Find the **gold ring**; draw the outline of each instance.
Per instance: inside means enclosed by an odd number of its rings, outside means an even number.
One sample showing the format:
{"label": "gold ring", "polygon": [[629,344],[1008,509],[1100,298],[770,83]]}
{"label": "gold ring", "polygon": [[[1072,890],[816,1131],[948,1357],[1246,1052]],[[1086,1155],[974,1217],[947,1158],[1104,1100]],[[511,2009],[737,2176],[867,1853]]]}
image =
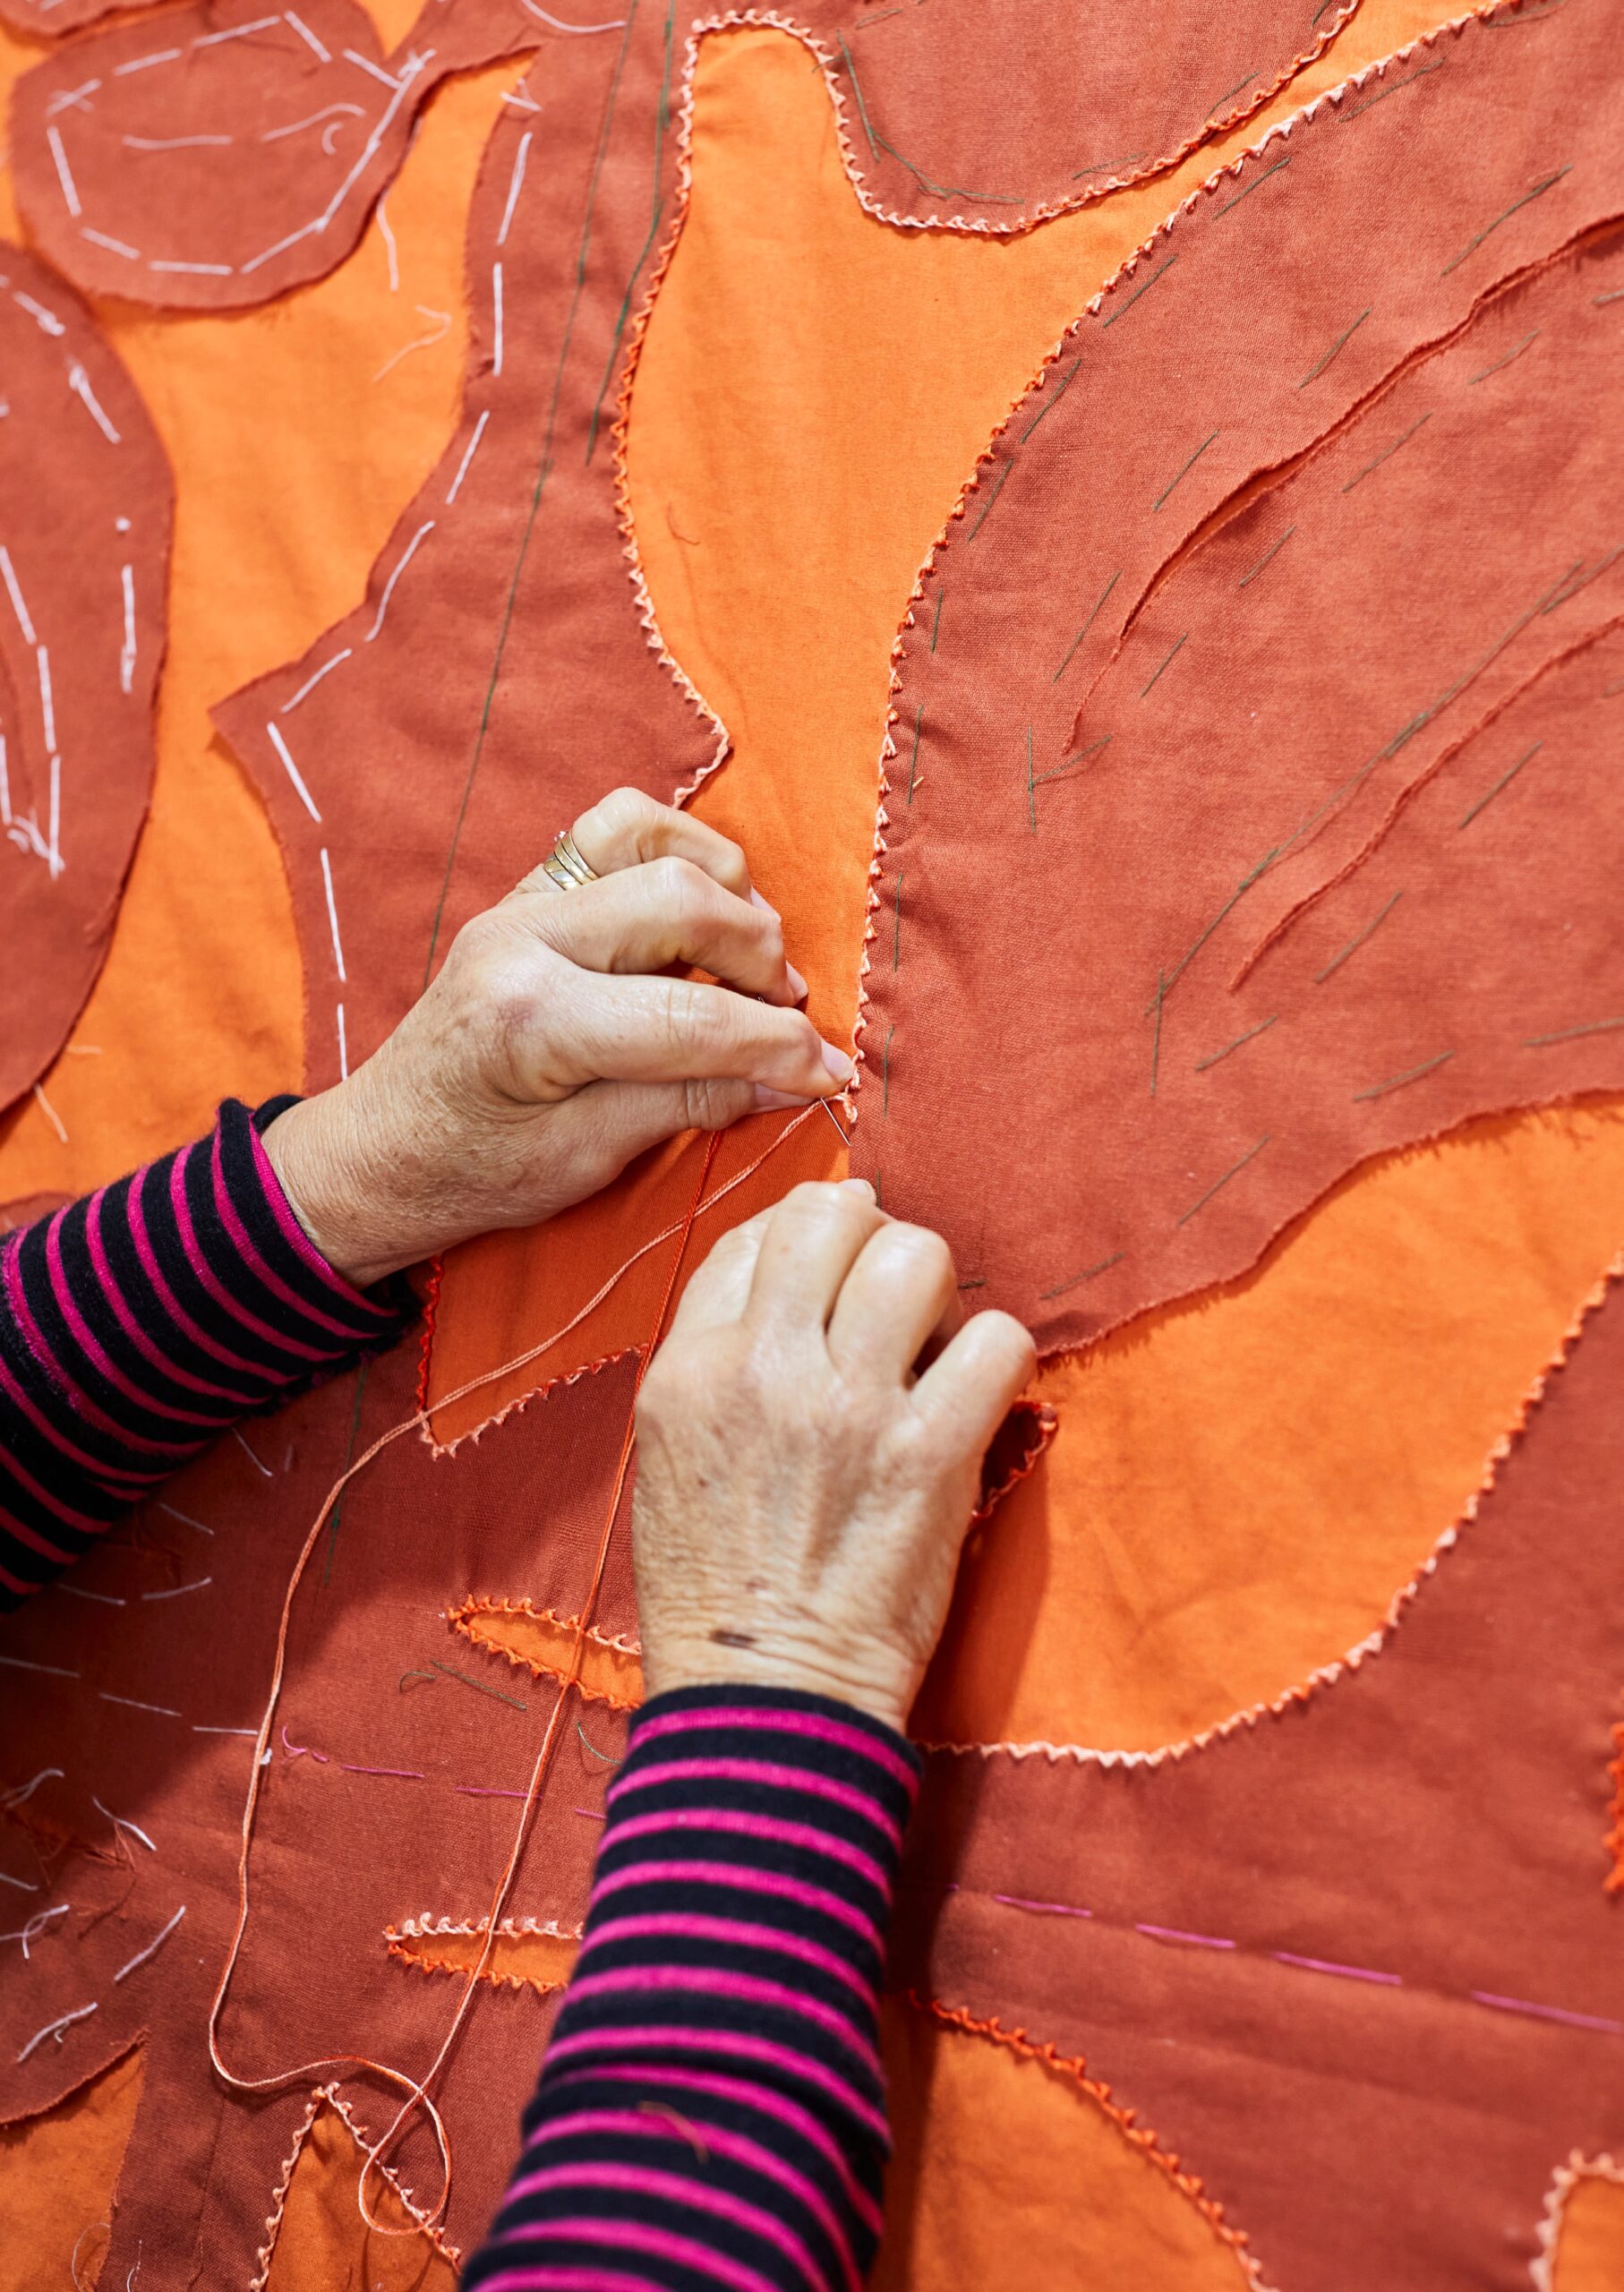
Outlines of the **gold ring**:
{"label": "gold ring", "polygon": [[596,872],[584,859],[570,832],[566,830],[558,836],[551,851],[543,863],[543,870],[560,890],[568,891],[600,879]]}

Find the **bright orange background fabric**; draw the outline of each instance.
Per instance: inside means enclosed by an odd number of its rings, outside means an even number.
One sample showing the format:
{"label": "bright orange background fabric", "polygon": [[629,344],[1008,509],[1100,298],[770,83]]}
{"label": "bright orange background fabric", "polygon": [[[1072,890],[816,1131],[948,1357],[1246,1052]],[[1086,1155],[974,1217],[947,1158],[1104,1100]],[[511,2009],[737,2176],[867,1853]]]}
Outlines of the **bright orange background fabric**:
{"label": "bright orange background fabric", "polygon": [[[1142,1748],[1184,1737],[1286,1689],[1370,1631],[1454,1518],[1614,1247],[1624,1126],[1602,1111],[1509,1123],[1354,1177],[1244,1283],[1044,1373],[1062,1438],[982,1539],[920,1722],[942,1736]],[[643,350],[628,444],[628,495],[664,639],[731,728],[734,754],[695,808],[744,842],[813,988],[813,1016],[837,1039],[852,1025],[890,645],[922,559],[987,436],[1078,307],[1194,183],[1311,95],[1440,20],[1438,0],[1370,0],[1335,48],[1250,129],[1158,182],[1006,243],[896,232],[861,213],[839,161],[827,94],[805,50],[782,32],[742,30],[706,40],[697,75],[693,201]],[[399,256],[397,289],[378,226],[335,276],[269,309],[223,321],[101,312],[165,438],[176,472],[177,527],[156,792],[106,971],[45,1091],[67,1138],[32,1104],[0,1129],[0,1201],[90,1186],[203,1127],[222,1092],[257,1098],[298,1080],[300,968],[283,873],[259,804],[208,728],[211,704],[302,647],[361,595],[372,559],[453,429],[465,348],[461,229],[484,140],[513,70],[504,66],[440,94],[386,205]],[[1001,2268],[1015,2228],[1038,2285],[1066,2285],[1096,2232],[1099,2272],[1158,2288],[1232,2282],[1233,2255],[1072,2082],[970,2035],[910,2024],[893,2039],[899,2075],[899,2235],[885,2280],[945,2289]],[[564,1321],[630,1251],[682,1213],[694,1179],[693,1150],[673,1150],[604,1202],[534,1237],[507,1236],[453,1256],[439,1298],[432,1390],[442,1393]],[[272,2282],[283,2292],[340,2282],[359,2257],[348,2134],[323,2112],[297,2164]],[[6,2220],[19,2164],[31,2185],[108,2190],[133,2105],[134,2071],[115,2072],[0,2150]],[[499,1399],[645,1335],[664,1263],[652,1252],[645,1271]],[[1560,2245],[1560,2292],[1596,2292],[1610,2281],[1606,2183],[1586,2183]],[[821,1116],[802,1126],[714,1219],[730,1222],[796,1177],[839,1171],[840,1143]],[[54,2223],[6,2239],[0,2292],[63,2280]],[[764,1118],[730,1142],[717,1181],[769,1146],[780,1126]],[[416,13],[407,0],[372,10],[391,41]],[[0,38],[0,83],[9,86],[32,52]],[[374,378],[447,312],[447,331]],[[467,1431],[491,1403],[436,1429]]]}

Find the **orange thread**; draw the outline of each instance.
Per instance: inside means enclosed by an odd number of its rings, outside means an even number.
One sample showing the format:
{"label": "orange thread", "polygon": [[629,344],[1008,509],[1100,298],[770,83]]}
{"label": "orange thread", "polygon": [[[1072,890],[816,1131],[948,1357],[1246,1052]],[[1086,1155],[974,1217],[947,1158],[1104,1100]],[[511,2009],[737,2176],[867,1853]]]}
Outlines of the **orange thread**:
{"label": "orange thread", "polygon": [[1609,1810],[1611,1825],[1604,1841],[1611,1860],[1611,1867],[1603,1883],[1605,1891],[1611,1894],[1624,1892],[1624,1721],[1614,1724],[1611,1731],[1615,1754],[1607,1769],[1613,1786]]}
{"label": "orange thread", "polygon": [[[388,1955],[427,1976],[468,1973],[467,1966],[448,1956],[432,1956],[391,1935],[385,1937]],[[541,1996],[553,1995],[567,1988],[567,1979],[547,1980],[532,1974],[518,1975],[487,1967],[474,1969],[473,1979],[495,1988],[529,1989]]]}
{"label": "orange thread", "polygon": [[[389,2178],[380,2159],[414,2109],[421,2104],[431,2122],[442,2168],[441,2193],[423,2225],[431,2229],[446,2210],[451,2178],[450,2145],[442,2117],[429,2092],[456,2040],[494,1944],[497,1927],[518,1864],[572,1680],[563,1681],[537,1754],[513,1846],[493,1901],[480,1962],[471,1971],[446,2037],[427,2073],[419,2080],[365,2056],[339,2054],[258,2078],[242,2078],[227,2068],[219,2049],[219,2022],[241,1953],[250,1911],[249,1870],[252,1835],[270,1733],[285,1675],[294,1599],[321,1532],[343,1490],[382,1450],[410,1431],[427,1428],[427,1413],[421,1407],[379,1435],[334,1483],[310,1528],[288,1582],[278,1623],[270,1686],[259,1734],[241,1827],[237,1870],[238,1919],[210,2007],[207,2028],[210,2064],[224,2084],[238,2092],[276,2091],[302,2079],[347,2067],[368,2071],[407,2096],[380,2140],[369,2149],[357,2187],[357,2208],[364,2223],[381,2236],[413,2234],[374,2220],[367,2208],[366,2181],[374,2168]],[[721,1133],[710,1133],[697,1185],[685,1219],[636,1253],[563,1328],[516,1358],[474,1377],[444,1398],[443,1407],[525,1365],[556,1345],[591,1312],[637,1259],[675,1233],[680,1240],[649,1345],[637,1375],[637,1388],[660,1336],[697,1219],[701,1211]],[[609,1517],[577,1630],[575,1668],[578,1666],[590,1612],[600,1586],[635,1436],[635,1401],[617,1467]],[[770,1152],[811,1115],[808,1107],[784,1126]],[[749,1171],[718,1191],[718,1201]]]}
{"label": "orange thread", "polygon": [[415,1406],[421,1414],[428,1409],[428,1390],[433,1338],[443,1280],[445,1256],[440,1253],[431,1261],[429,1278],[423,1298],[423,1324],[420,1340],[418,1374],[415,1394]]}
{"label": "orange thread", "polygon": [[1097,2103],[1127,2140],[1157,2165],[1193,2204],[1223,2242],[1235,2250],[1251,2272],[1253,2266],[1245,2252],[1249,2237],[1227,2221],[1220,2205],[1208,2194],[1200,2178],[1184,2169],[1178,2157],[1162,2148],[1155,2133],[1137,2121],[1136,2113],[1117,2102],[1107,2084],[1088,2074],[1084,2057],[1062,2055],[1053,2042],[1034,2040],[1023,2028],[1006,2029],[996,2016],[984,2019],[911,1989],[904,1993],[910,2005],[945,2024],[1004,2047],[1021,2057],[1040,2062],[1058,2074],[1071,2078]]}

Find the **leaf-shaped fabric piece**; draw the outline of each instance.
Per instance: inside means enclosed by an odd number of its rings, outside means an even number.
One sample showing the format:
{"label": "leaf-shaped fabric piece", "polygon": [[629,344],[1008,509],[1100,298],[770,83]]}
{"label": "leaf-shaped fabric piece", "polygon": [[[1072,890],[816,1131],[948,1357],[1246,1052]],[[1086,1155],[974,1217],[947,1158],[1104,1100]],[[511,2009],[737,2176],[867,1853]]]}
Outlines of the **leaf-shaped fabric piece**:
{"label": "leaf-shaped fabric piece", "polygon": [[164,450],[130,379],[77,296],[30,254],[0,245],[0,935],[10,995],[0,1036],[0,1110],[31,1086],[56,1056],[102,963],[149,795],[153,766],[152,703],[164,646],[171,509],[171,478]]}
{"label": "leaf-shaped fabric piece", "polygon": [[867,1068],[853,1167],[881,1181],[887,1208],[944,1227],[964,1267],[1056,1350],[1237,1271],[1357,1162],[1487,1111],[1537,1105],[1624,1079],[1614,891],[1624,838],[1612,788],[1624,574],[1618,513],[1624,168],[1602,107],[1569,112],[1574,77],[1617,78],[1606,12],[1580,0],[1567,11],[1466,22],[1324,101],[1192,201],[1074,328],[997,444],[920,587],[901,648],[868,962]]}
{"label": "leaf-shaped fabric piece", "polygon": [[1624,1988],[1615,1902],[1604,1890],[1611,1730],[1624,1663],[1617,1525],[1617,1407],[1624,1365],[1624,1296],[1616,1288],[1596,1310],[1479,1509],[1380,1652],[1295,1708],[1159,1765],[944,1753],[931,1760],[903,1899],[911,1921],[893,1978],[1076,2056],[1150,2124],[1248,2237],[1262,2281],[1300,2292],[1526,2286],[1551,2174],[1575,2154],[1615,2153],[1624,2133]]}

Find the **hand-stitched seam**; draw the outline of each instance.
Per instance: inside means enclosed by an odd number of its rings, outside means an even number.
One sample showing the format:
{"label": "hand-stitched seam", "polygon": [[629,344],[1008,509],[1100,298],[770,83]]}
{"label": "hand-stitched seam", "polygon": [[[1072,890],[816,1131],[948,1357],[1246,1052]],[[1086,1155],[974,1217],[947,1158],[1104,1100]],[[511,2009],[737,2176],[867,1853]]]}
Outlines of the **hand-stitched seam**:
{"label": "hand-stitched seam", "polygon": [[1109,2085],[1089,2073],[1084,2057],[1063,2055],[1054,2043],[1033,2039],[1024,2027],[1006,2028],[998,2016],[981,2017],[911,1988],[903,1994],[912,2006],[950,2027],[1001,2046],[1021,2057],[1041,2063],[1056,2074],[1075,2082],[1103,2112],[1128,2142],[1158,2168],[1201,2214],[1220,2241],[1231,2248],[1254,2292],[1270,2292],[1249,2249],[1249,2235],[1235,2228],[1198,2177],[1188,2170],[1177,2155],[1165,2148],[1153,2130],[1139,2122],[1137,2112],[1118,2101]]}
{"label": "hand-stitched seam", "polygon": [[330,2088],[321,2087],[312,2091],[304,2114],[295,2133],[293,2142],[272,2193],[272,2208],[264,2223],[265,2239],[254,2254],[260,2268],[248,2286],[247,2292],[265,2292],[294,2170],[321,2104],[329,2097]]}
{"label": "hand-stitched seam", "polygon": [[478,1442],[485,1433],[501,1425],[512,1415],[586,1377],[637,1356],[641,1348],[631,1345],[600,1356],[517,1396],[469,1430],[444,1442],[436,1440],[432,1431],[432,1417],[438,1403],[419,1401],[422,1420],[420,1436],[437,1461],[454,1458],[464,1447]]}
{"label": "hand-stitched seam", "polygon": [[1537,2292],[1556,2292],[1553,2271],[1566,2211],[1577,2185],[1585,2178],[1603,2179],[1624,2186],[1624,2170],[1608,2152],[1587,2158],[1575,2148],[1565,2164],[1558,2167],[1548,2189],[1536,2230],[1537,2251],[1529,2272]]}
{"label": "hand-stitched seam", "polygon": [[582,1627],[577,1618],[560,1616],[551,1608],[539,1608],[529,1598],[511,1599],[471,1595],[460,1606],[447,1611],[449,1621],[479,1645],[509,1656],[509,1661],[534,1672],[538,1668],[527,1659],[512,1655],[505,1645],[481,1637],[471,1620],[479,1615],[521,1617],[549,1625],[572,1635],[583,1629],[585,1637],[604,1649],[640,1661],[642,1651],[638,1640],[627,1635],[610,1635],[591,1625]]}
{"label": "hand-stitched seam", "polygon": [[1457,1522],[1444,1530],[1415,1574],[1394,1595],[1378,1626],[1340,1657],[1316,1668],[1278,1697],[1252,1705],[1187,1738],[1148,1750],[1106,1749],[1044,1740],[979,1742],[919,1741],[919,1749],[969,1757],[1047,1757],[1052,1765],[1065,1760],[1109,1767],[1151,1767],[1186,1757],[1268,1719],[1299,1708],[1319,1692],[1354,1672],[1387,1645],[1412,1604],[1494,1489],[1500,1467],[1521,1440],[1553,1376],[1563,1368],[1592,1314],[1605,1300],[1614,1282],[1624,1277],[1624,1253],[1621,1250],[1583,1299],[1550,1359],[1528,1386],[1508,1428],[1492,1443],[1479,1482]]}
{"label": "hand-stitched seam", "polygon": [[[389,2185],[406,2212],[417,2224],[417,2232],[432,2247],[456,2268],[462,2259],[461,2250],[446,2237],[437,2224],[431,2220],[425,2208],[418,2204],[396,2169],[377,2162],[373,2168]],[[363,2159],[371,2153],[373,2143],[335,2083],[326,2089],[325,2099],[345,2124]]]}

